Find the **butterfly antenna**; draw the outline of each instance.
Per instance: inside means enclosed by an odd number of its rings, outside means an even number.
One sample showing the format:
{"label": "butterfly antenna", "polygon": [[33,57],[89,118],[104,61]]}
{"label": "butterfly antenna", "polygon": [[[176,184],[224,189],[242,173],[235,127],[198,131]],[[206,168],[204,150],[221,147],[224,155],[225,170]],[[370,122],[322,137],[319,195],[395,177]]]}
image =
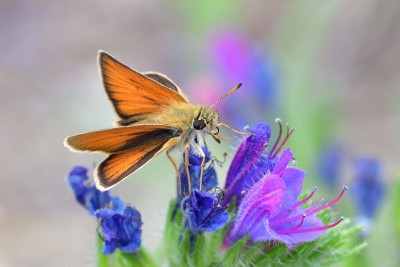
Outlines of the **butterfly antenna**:
{"label": "butterfly antenna", "polygon": [[241,87],[242,83],[240,83],[238,84],[232,88],[224,95],[213,104],[210,106],[213,107],[226,97],[237,90]]}

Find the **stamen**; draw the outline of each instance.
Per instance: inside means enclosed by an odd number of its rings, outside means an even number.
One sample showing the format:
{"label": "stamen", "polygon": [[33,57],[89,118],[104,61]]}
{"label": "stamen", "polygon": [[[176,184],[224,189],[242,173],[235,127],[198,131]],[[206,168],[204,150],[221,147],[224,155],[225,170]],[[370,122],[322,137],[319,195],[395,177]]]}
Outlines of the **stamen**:
{"label": "stamen", "polygon": [[299,224],[294,227],[288,229],[280,230],[282,231],[277,231],[278,234],[287,234],[295,232],[297,232],[296,230],[298,229],[303,225],[306,215],[304,212],[302,215],[302,218]]}
{"label": "stamen", "polygon": [[[317,191],[317,187],[314,187],[311,193],[306,197],[292,206],[288,209],[284,211],[283,211],[279,214],[278,214],[273,218],[273,222],[271,224],[271,226],[275,224],[273,223],[274,221],[275,222],[284,218],[285,218],[290,215],[290,213],[298,207],[302,205],[312,198],[316,191]],[[279,224],[281,224],[280,222]]]}
{"label": "stamen", "polygon": [[287,125],[286,129],[287,127],[287,133],[285,138],[279,147],[274,153],[273,155],[268,158],[271,159],[272,159],[276,157],[279,152],[280,152],[291,135],[296,129],[297,128],[293,128],[292,130],[289,129],[289,125],[287,123],[286,127]]}
{"label": "stamen", "polygon": [[[333,205],[340,200],[344,193],[348,188],[347,186],[344,186],[343,185],[342,190],[338,196],[334,199],[327,203],[321,206],[317,207],[314,206],[314,205],[305,211],[305,213],[308,217],[309,216],[316,213]],[[299,219],[301,215],[297,215],[285,221],[278,223],[281,225],[285,224],[290,223]]]}
{"label": "stamen", "polygon": [[342,190],[338,196],[334,199],[327,203],[319,207],[312,210],[309,209],[308,213],[306,210],[306,214],[309,215],[316,213],[333,205],[339,201],[343,195],[346,190],[348,190],[348,188],[345,184],[342,188]]}
{"label": "stamen", "polygon": [[[274,144],[273,147],[270,152],[269,155],[273,154],[275,149],[277,146],[281,138],[282,134],[282,125],[281,120],[280,118],[276,118],[275,122],[278,123],[279,129],[279,133],[277,139]],[[270,156],[269,159],[272,159]]]}
{"label": "stamen", "polygon": [[218,198],[218,200],[210,211],[207,215],[205,219],[201,222],[204,223],[205,223],[210,219],[213,212],[220,207],[219,202],[220,202],[220,198]]}
{"label": "stamen", "polygon": [[326,230],[332,228],[336,226],[344,220],[344,217],[341,217],[339,220],[331,224],[319,227],[310,228],[306,229],[301,229],[295,232],[296,234],[299,233],[303,233],[319,231]]}

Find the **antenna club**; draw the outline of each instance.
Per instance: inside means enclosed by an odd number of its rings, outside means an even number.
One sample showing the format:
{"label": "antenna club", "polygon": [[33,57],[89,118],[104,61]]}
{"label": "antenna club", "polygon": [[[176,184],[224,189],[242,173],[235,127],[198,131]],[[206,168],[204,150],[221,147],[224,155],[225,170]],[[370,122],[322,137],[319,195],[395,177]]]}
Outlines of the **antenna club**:
{"label": "antenna club", "polygon": [[232,93],[234,92],[241,87],[242,83],[239,83],[239,84],[230,89],[230,90],[219,99],[213,104],[210,106],[213,107],[226,97]]}

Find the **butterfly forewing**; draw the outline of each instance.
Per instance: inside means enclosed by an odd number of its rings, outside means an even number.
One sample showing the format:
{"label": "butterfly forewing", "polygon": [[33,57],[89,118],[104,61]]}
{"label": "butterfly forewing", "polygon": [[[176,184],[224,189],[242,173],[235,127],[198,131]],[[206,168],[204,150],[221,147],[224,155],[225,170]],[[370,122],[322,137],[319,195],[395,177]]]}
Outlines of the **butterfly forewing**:
{"label": "butterfly forewing", "polygon": [[187,102],[184,96],[177,91],[172,90],[148,77],[132,69],[118,61],[111,56],[104,52],[99,52],[99,65],[104,87],[113,105],[116,112],[121,119],[128,119],[137,116],[142,116],[146,114],[159,111],[168,106],[173,102]]}
{"label": "butterfly forewing", "polygon": [[164,125],[133,125],[135,126],[120,127],[75,135],[67,138],[65,143],[70,149],[85,152],[103,152],[111,154],[127,150],[132,148],[141,146],[147,143],[156,143],[161,142],[164,144],[168,139],[180,136],[182,134],[182,130],[178,128]]}

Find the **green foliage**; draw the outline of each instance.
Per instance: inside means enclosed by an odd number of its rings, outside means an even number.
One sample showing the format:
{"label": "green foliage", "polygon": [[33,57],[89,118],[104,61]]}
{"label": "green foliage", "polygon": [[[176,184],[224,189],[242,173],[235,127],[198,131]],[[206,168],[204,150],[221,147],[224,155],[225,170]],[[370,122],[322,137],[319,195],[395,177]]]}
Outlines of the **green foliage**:
{"label": "green foliage", "polygon": [[395,184],[393,196],[394,200],[394,204],[395,208],[394,207],[395,227],[396,231],[398,240],[400,240],[400,179],[397,179],[396,186]]}

